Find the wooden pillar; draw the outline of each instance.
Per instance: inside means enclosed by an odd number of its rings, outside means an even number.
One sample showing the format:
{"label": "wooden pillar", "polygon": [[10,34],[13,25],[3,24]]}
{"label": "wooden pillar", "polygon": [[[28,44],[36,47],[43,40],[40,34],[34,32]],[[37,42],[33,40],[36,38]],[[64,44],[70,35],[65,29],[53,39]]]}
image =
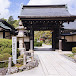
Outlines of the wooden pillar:
{"label": "wooden pillar", "polygon": [[3,38],[5,38],[5,31],[3,29]]}
{"label": "wooden pillar", "polygon": [[55,50],[55,43],[54,34],[54,30],[52,33],[52,49]]}

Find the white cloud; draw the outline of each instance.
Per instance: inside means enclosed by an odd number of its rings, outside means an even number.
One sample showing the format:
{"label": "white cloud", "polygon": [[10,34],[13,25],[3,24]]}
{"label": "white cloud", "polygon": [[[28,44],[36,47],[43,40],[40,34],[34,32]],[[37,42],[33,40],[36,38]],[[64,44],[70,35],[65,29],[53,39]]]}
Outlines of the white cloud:
{"label": "white cloud", "polygon": [[30,0],[28,4],[29,5],[48,5],[61,4],[66,4],[70,1],[72,0]]}
{"label": "white cloud", "polygon": [[8,18],[9,16],[9,10],[8,9],[10,5],[10,1],[8,0],[0,0],[0,18]]}
{"label": "white cloud", "polygon": [[30,0],[28,4],[29,5],[52,5],[63,4],[67,4],[69,11],[71,14],[75,14],[76,16],[76,0]]}

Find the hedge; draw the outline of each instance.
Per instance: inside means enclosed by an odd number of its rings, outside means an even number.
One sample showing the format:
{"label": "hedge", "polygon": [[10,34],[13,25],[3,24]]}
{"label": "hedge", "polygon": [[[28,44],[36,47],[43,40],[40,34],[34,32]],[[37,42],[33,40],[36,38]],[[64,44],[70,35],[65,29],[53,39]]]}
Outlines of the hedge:
{"label": "hedge", "polygon": [[72,53],[76,53],[76,47],[73,47],[72,49]]}
{"label": "hedge", "polygon": [[6,39],[0,39],[0,54],[4,49],[8,50],[5,48],[12,48],[12,40]]}
{"label": "hedge", "polygon": [[0,39],[0,47],[8,48],[12,48],[12,40],[6,39]]}
{"label": "hedge", "polygon": [[[11,58],[11,55],[7,53],[4,53],[2,56],[0,53],[0,61],[8,60],[9,58],[10,56]],[[0,68],[8,67],[8,61],[6,62],[0,62]]]}
{"label": "hedge", "polygon": [[[18,63],[22,65],[23,64],[23,60],[18,60]],[[18,59],[23,58],[23,55],[20,55],[18,58]]]}
{"label": "hedge", "polygon": [[2,52],[1,50],[1,54],[8,53],[11,55],[12,55],[12,48],[4,48]]}
{"label": "hedge", "polygon": [[[12,56],[12,40],[8,39],[0,39],[0,61],[8,60],[8,58]],[[8,62],[0,62],[0,68],[7,67],[8,66]],[[18,49],[17,50],[17,57],[20,56],[20,53]]]}

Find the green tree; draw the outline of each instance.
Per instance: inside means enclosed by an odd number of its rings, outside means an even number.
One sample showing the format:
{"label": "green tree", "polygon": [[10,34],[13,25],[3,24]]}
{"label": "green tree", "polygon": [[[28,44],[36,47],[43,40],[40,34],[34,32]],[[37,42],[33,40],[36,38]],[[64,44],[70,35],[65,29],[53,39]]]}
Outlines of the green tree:
{"label": "green tree", "polygon": [[7,19],[1,18],[1,20],[3,20],[7,21]]}
{"label": "green tree", "polygon": [[16,29],[19,25],[19,20],[16,20],[14,24],[13,25]]}
{"label": "green tree", "polygon": [[51,38],[52,40],[52,31],[35,31],[34,34],[34,39],[40,40],[40,38],[47,38],[44,40],[48,40],[45,42],[49,41],[47,42],[51,44],[52,42]]}
{"label": "green tree", "polygon": [[8,23],[13,26],[13,25],[15,22],[14,18],[12,17],[14,16],[10,16],[8,19]]}

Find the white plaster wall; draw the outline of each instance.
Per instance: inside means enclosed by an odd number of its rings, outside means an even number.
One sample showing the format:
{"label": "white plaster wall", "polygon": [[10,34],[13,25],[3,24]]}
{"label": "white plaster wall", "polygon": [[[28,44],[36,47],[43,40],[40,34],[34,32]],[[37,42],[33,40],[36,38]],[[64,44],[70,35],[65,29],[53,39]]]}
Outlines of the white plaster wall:
{"label": "white plaster wall", "polygon": [[3,38],[3,32],[0,32],[0,38]]}
{"label": "white plaster wall", "polygon": [[74,35],[73,38],[73,42],[76,42],[76,35]]}
{"label": "white plaster wall", "polygon": [[67,41],[68,42],[72,42],[73,40],[72,36],[65,36],[65,38]]}
{"label": "white plaster wall", "polygon": [[[9,35],[11,34],[9,32],[5,32],[5,37],[6,39],[10,39],[10,36]],[[9,37],[7,37],[8,35]]]}

